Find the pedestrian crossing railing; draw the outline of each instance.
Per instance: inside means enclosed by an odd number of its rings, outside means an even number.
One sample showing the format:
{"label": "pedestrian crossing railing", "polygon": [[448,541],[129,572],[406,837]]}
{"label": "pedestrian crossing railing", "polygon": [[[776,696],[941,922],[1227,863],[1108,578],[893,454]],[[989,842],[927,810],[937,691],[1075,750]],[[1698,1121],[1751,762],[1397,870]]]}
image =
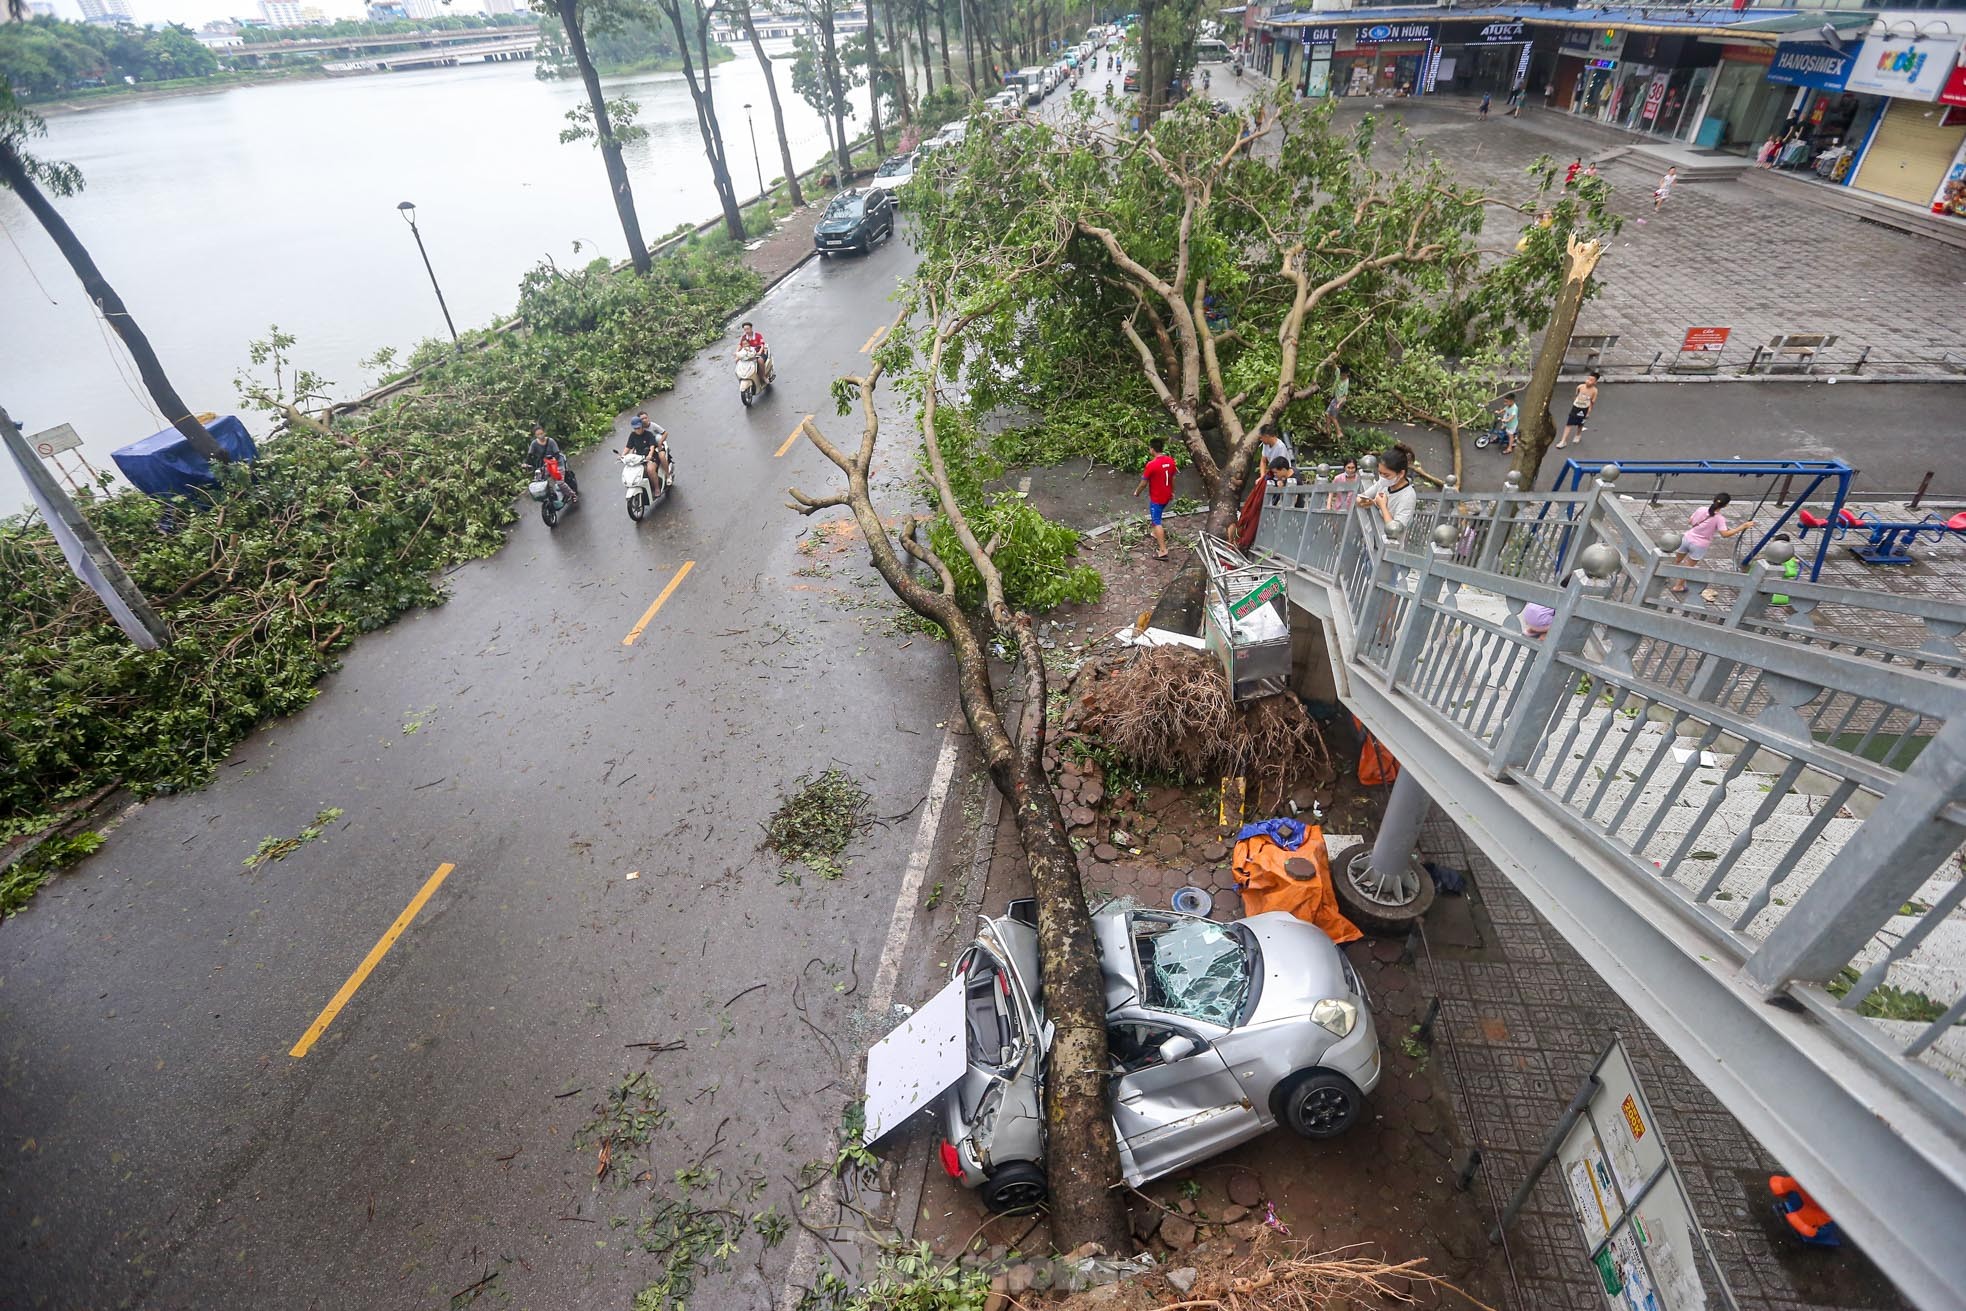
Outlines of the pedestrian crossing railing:
{"label": "pedestrian crossing railing", "polygon": [[[1378,509],[1354,504],[1355,485],[1325,481],[1273,490],[1262,512],[1255,554],[1323,590],[1334,657],[1458,754],[1577,850],[1652,894],[1687,952],[1729,965],[1740,988],[1807,1008],[1876,1074],[1924,1103],[1954,1137],[1966,1143],[1966,893],[1959,852],[1966,841],[1966,681],[1955,640],[1966,627],[1966,606],[1780,578],[1780,561],[1732,576],[1678,568],[1613,493],[1614,472],[1586,491],[1423,494],[1406,532],[1388,534]],[[1692,594],[1717,586],[1722,596],[1696,605],[1668,590],[1681,577]]]}

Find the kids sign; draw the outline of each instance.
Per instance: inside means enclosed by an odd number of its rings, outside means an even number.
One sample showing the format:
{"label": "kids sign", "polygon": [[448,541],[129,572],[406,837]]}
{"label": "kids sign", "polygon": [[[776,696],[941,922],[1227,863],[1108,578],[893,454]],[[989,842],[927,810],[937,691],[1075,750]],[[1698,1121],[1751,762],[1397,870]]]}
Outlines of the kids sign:
{"label": "kids sign", "polygon": [[1957,37],[1928,37],[1917,40],[1905,37],[1868,36],[1852,62],[1845,90],[1925,102],[1936,100],[1951,71],[1960,45]]}

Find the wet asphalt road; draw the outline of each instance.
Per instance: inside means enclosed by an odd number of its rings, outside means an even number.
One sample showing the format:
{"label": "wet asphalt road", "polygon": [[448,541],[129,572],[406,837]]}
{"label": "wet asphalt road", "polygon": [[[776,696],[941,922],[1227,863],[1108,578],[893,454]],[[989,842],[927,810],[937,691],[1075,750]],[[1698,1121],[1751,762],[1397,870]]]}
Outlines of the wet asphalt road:
{"label": "wet asphalt road", "polygon": [[[841,435],[826,389],[893,310],[886,299],[913,256],[897,242],[865,259],[808,262],[754,311],[781,362],[781,383],[749,414],[738,405],[724,341],[647,409],[670,430],[681,461],[678,493],[639,527],[622,512],[615,461],[602,450],[578,463],[587,502],[550,534],[528,505],[504,552],[454,573],[450,603],[361,640],[311,708],[254,736],[204,792],[151,801],[121,827],[103,853],[52,884],[0,937],[0,1303],[35,1308],[441,1308],[475,1282],[484,1306],[625,1308],[657,1268],[614,1218],[647,1214],[571,1142],[611,1083],[648,1068],[666,1116],[651,1153],[658,1183],[722,1139],[697,1205],[724,1204],[741,1175],[766,1181],[744,1208],[788,1211],[798,1165],[825,1156],[850,1088],[827,1039],[851,1059],[863,1034],[855,1007],[870,985],[954,694],[939,647],[888,633],[859,547],[807,557],[796,546],[813,525],[782,507],[784,486],[831,487],[831,467],[803,441],[773,458],[804,412]],[[884,824],[856,845],[844,879],[782,885],[759,830],[794,777],[835,762],[863,781]],[[310,1053],[288,1051],[441,863],[455,868]],[[789,1241],[690,1299],[703,1308],[766,1306],[792,1249]],[[297,833],[324,806],[344,811],[321,839],[253,873],[241,866],[264,837]],[[695,563],[633,647],[622,640],[686,560]],[[625,1044],[680,1040],[688,1048],[654,1055]]]}

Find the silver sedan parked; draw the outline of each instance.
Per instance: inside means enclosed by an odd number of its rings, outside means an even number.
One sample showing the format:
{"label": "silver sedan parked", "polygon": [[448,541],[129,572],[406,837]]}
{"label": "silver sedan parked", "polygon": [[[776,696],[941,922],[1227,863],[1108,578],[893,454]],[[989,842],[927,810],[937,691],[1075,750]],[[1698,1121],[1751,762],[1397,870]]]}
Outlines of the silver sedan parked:
{"label": "silver sedan parked", "polygon": [[[1134,1186],[1227,1150],[1282,1123],[1307,1139],[1333,1138],[1353,1125],[1382,1072],[1380,1049],[1362,984],[1340,951],[1319,929],[1280,911],[1225,924],[1169,911],[1115,905],[1093,916],[1105,983],[1112,1065],[1109,1089],[1125,1179]],[[963,986],[967,1068],[942,1099],[942,1166],[997,1210],[1029,1210],[1046,1198],[1042,1085],[1052,1027],[1044,1016],[1031,904],[1016,903],[1010,917],[984,920],[982,932],[955,964],[952,977]]]}

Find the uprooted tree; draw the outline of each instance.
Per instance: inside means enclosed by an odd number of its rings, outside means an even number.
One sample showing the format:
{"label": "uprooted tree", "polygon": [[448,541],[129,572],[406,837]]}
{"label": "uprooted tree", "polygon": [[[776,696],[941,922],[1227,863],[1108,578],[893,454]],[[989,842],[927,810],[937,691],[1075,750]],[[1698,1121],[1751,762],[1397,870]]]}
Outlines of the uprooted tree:
{"label": "uprooted tree", "polygon": [[[1208,530],[1224,534],[1234,519],[1266,423],[1300,434],[1316,430],[1339,379],[1353,380],[1386,411],[1370,417],[1467,420],[1469,385],[1445,380],[1472,368],[1490,374],[1525,330],[1541,327],[1565,277],[1564,235],[1606,226],[1602,184],[1559,190],[1547,159],[1528,171],[1522,197],[1508,200],[1465,189],[1398,135],[1376,160],[1378,128],[1372,116],[1340,131],[1328,107],[1282,102],[1255,106],[1249,117],[1216,116],[1201,105],[1182,105],[1136,137],[1082,119],[1056,125],[1030,121],[970,137],[936,164],[937,187],[918,189],[917,230],[928,280],[980,256],[997,274],[1005,292],[976,327],[962,367],[973,411],[1028,415],[1048,454],[1112,458],[1172,424],[1209,497]],[[1512,249],[1485,249],[1480,239],[1487,213],[1500,209],[1529,221]],[[1375,384],[1404,380],[1412,393],[1402,401]]]}
{"label": "uprooted tree", "polygon": [[[808,515],[832,509],[850,509],[880,576],[904,606],[943,629],[957,670],[960,702],[993,781],[1009,806],[1034,881],[1046,1014],[1055,1026],[1045,1088],[1052,1241],[1063,1251],[1092,1240],[1114,1253],[1126,1251],[1127,1218],[1115,1184],[1119,1177],[1117,1142],[1105,1091],[1108,1056],[1103,986],[1091,921],[1066,824],[1044,768],[1047,673],[1038,637],[1007,583],[1002,534],[978,525],[974,499],[962,493],[961,452],[944,449],[936,380],[967,328],[992,307],[966,298],[977,287],[972,266],[944,284],[917,283],[911,303],[864,374],[841,379],[834,390],[843,415],[858,407],[862,425],[857,444],[834,444],[809,417],[801,430],[846,478],[844,488],[815,496],[792,488],[793,508]],[[917,384],[922,440],[920,461],[933,514],[906,514],[893,525],[875,508],[870,481],[881,431],[875,392],[890,366]],[[991,663],[993,642],[1008,643],[1016,652],[1014,707],[1001,709]],[[926,325],[910,330],[904,323],[918,309]]]}

